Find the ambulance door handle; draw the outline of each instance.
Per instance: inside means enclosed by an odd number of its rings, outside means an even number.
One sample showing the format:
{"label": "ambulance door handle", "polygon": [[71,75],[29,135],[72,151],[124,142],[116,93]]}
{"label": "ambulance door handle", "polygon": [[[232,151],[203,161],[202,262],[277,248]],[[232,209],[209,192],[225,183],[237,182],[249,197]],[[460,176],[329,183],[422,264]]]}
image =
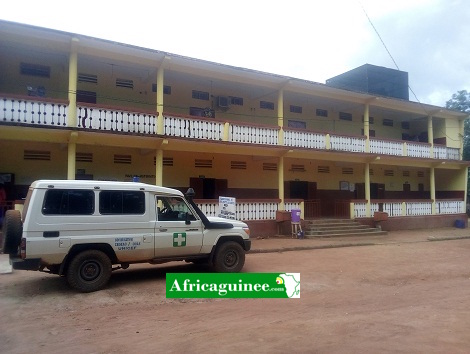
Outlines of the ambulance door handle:
{"label": "ambulance door handle", "polygon": [[161,232],[165,232],[169,229],[165,228],[159,228],[159,231]]}

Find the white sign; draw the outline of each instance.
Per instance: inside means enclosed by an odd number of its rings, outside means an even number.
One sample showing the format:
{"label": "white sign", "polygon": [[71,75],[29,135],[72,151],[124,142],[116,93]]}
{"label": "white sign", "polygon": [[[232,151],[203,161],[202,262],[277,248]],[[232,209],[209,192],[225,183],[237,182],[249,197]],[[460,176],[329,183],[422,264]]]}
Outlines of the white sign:
{"label": "white sign", "polygon": [[236,218],[236,198],[226,197],[219,197],[219,214],[218,216],[222,218],[231,219],[235,220]]}

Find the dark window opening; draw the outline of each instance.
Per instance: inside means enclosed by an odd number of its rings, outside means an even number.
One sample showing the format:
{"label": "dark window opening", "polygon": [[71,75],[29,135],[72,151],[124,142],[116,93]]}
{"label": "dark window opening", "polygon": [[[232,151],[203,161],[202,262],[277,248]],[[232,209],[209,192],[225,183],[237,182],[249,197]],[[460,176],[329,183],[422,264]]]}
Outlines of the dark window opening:
{"label": "dark window opening", "polygon": [[301,114],[302,112],[302,107],[300,106],[290,105],[290,112],[292,113],[296,113]]}
{"label": "dark window opening", "polygon": [[88,103],[96,104],[97,102],[97,96],[96,92],[80,90],[77,90],[76,96],[77,94],[77,102]]}
{"label": "dark window opening", "polygon": [[50,78],[50,68],[51,67],[42,65],[27,63],[20,63],[20,72],[22,75],[26,75],[39,77]]}
{"label": "dark window opening", "polygon": [[209,92],[198,91],[196,90],[192,90],[192,98],[195,99],[209,101]]}
{"label": "dark window opening", "polygon": [[140,215],[145,213],[145,196],[144,192],[138,191],[101,191],[99,195],[100,206],[99,209],[100,214],[138,214]]}
{"label": "dark window opening", "polygon": [[263,109],[274,110],[274,103],[272,102],[264,101],[260,101],[260,108]]}
{"label": "dark window opening", "polygon": [[94,205],[94,192],[91,190],[67,190],[55,189],[46,191],[42,212],[45,215],[90,215],[94,213],[95,206]]}

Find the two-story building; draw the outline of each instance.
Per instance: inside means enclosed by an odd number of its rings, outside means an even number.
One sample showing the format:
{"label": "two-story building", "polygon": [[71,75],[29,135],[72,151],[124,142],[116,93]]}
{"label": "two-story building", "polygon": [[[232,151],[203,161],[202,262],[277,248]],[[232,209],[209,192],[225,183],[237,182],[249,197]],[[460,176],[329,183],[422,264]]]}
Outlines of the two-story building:
{"label": "two-story building", "polygon": [[[263,234],[276,233],[276,211],[301,208],[303,218],[339,217],[356,219],[369,224],[375,212],[382,209],[389,214],[387,229],[422,227],[449,226],[459,219],[466,222],[465,205],[468,163],[462,160],[463,124],[466,114],[427,104],[413,102],[389,92],[343,86],[335,77],[326,84],[220,64],[76,34],[4,21],[0,21],[0,175],[5,183],[10,205],[24,197],[30,183],[39,178],[70,179],[131,180],[136,176],[143,182],[185,190],[193,186],[200,206],[209,214],[217,214],[218,196],[237,197],[237,217],[248,222]],[[371,66],[364,66],[368,70],[381,70]]]}

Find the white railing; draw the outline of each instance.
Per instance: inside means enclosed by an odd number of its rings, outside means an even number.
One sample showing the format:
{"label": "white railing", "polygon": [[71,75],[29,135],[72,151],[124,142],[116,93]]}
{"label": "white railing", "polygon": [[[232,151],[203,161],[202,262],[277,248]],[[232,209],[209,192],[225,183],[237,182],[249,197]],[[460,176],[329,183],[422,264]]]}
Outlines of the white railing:
{"label": "white railing", "polygon": [[359,203],[354,203],[354,217],[357,218],[362,218],[366,217],[366,211],[367,203],[361,202]]}
{"label": "white railing", "polygon": [[[236,218],[239,220],[274,220],[276,217],[276,212],[278,209],[278,202],[271,202],[237,202],[236,207]],[[218,216],[220,211],[219,204],[218,202],[200,202],[196,204],[203,212],[207,216]]]}
{"label": "white railing", "polygon": [[[400,216],[402,216],[402,202],[385,202],[380,204],[384,205],[383,206],[383,212],[387,213],[389,217]],[[371,211],[372,217],[374,213],[379,211],[379,203],[371,203]]]}
{"label": "white railing", "polygon": [[430,158],[431,156],[431,152],[430,145],[426,144],[422,144],[410,142],[407,142],[407,154],[409,157]]}
{"label": "white railing", "polygon": [[458,148],[452,148],[448,147],[446,148],[447,154],[447,159],[452,160],[461,160],[460,153],[460,149]]}
{"label": "white railing", "polygon": [[464,213],[466,212],[465,205],[464,201],[437,201],[436,204],[436,213],[439,214],[457,214]]}
{"label": "white railing", "polygon": [[284,145],[287,146],[306,148],[321,149],[326,149],[326,133],[319,133],[304,131],[284,130]]}
{"label": "white railing", "polygon": [[134,133],[155,134],[157,115],[150,113],[136,112],[124,110],[85,106],[77,106],[77,127],[81,128],[106,131],[114,131],[130,133]]}
{"label": "white railing", "polygon": [[397,142],[384,140],[374,139],[370,138],[370,153],[374,153],[387,155],[402,156],[404,155],[404,147],[402,142]]}
{"label": "white railing", "polygon": [[353,152],[365,152],[365,137],[352,137],[336,135],[331,135],[330,140],[332,150],[346,151]]}
{"label": "white railing", "polygon": [[432,202],[405,202],[405,208],[406,216],[432,215]]}
{"label": "white railing", "polygon": [[[224,127],[226,123],[229,128],[229,141],[234,142],[267,145],[278,145],[279,127],[259,126],[231,122],[227,123],[205,118],[188,117],[165,114],[163,119],[164,129],[164,135],[178,137],[222,141],[224,137]],[[145,134],[156,134],[157,117],[156,113],[101,107],[78,103],[77,109],[77,127],[81,128],[108,131]],[[67,126],[68,103],[64,101],[31,96],[17,97],[2,95],[0,99],[0,122],[20,124],[51,126]],[[360,152],[365,152],[365,137],[353,137],[336,134],[330,134],[330,146],[327,147],[327,133],[285,129],[283,146],[317,149],[324,150],[328,148],[339,151]],[[460,149],[438,145],[433,145],[433,156],[431,156],[431,144],[407,141],[407,157],[430,158],[445,160],[461,160]],[[405,156],[405,142],[389,141],[377,138],[370,138],[370,153],[398,156]]]}
{"label": "white railing", "polygon": [[1,116],[0,120],[4,122],[22,124],[44,125],[53,126],[67,126],[67,103],[52,100],[19,98],[0,97],[0,112]]}
{"label": "white railing", "polygon": [[264,127],[254,126],[239,124],[231,123],[230,126],[229,137],[229,141],[233,142],[244,143],[258,144],[271,145],[278,145],[278,134],[279,130],[278,128]]}
{"label": "white railing", "polygon": [[[421,202],[417,201],[398,201],[394,202],[389,201],[381,203],[383,205],[383,212],[387,213],[389,217],[410,216],[415,216],[432,215],[432,201],[426,201]],[[436,215],[449,214],[461,214],[466,212],[464,201],[447,200],[436,201]],[[353,202],[354,208],[354,218],[362,218],[366,217],[366,212],[367,204],[364,202]],[[373,202],[371,205],[371,217],[375,214],[373,213],[379,211],[379,202]],[[403,204],[405,212],[403,214]]]}
{"label": "white railing", "polygon": [[164,118],[164,135],[198,139],[215,140],[223,140],[224,123],[219,121],[210,120],[184,117],[177,116],[165,115]]}
{"label": "white railing", "polygon": [[285,202],[285,211],[292,211],[294,209],[301,209],[301,203],[299,202]]}
{"label": "white railing", "polygon": [[452,148],[444,146],[434,145],[433,149],[434,153],[434,158],[439,159],[456,160],[460,160],[460,150],[457,148]]}
{"label": "white railing", "polygon": [[433,150],[435,160],[436,159],[447,159],[447,151],[445,146],[434,145]]}

